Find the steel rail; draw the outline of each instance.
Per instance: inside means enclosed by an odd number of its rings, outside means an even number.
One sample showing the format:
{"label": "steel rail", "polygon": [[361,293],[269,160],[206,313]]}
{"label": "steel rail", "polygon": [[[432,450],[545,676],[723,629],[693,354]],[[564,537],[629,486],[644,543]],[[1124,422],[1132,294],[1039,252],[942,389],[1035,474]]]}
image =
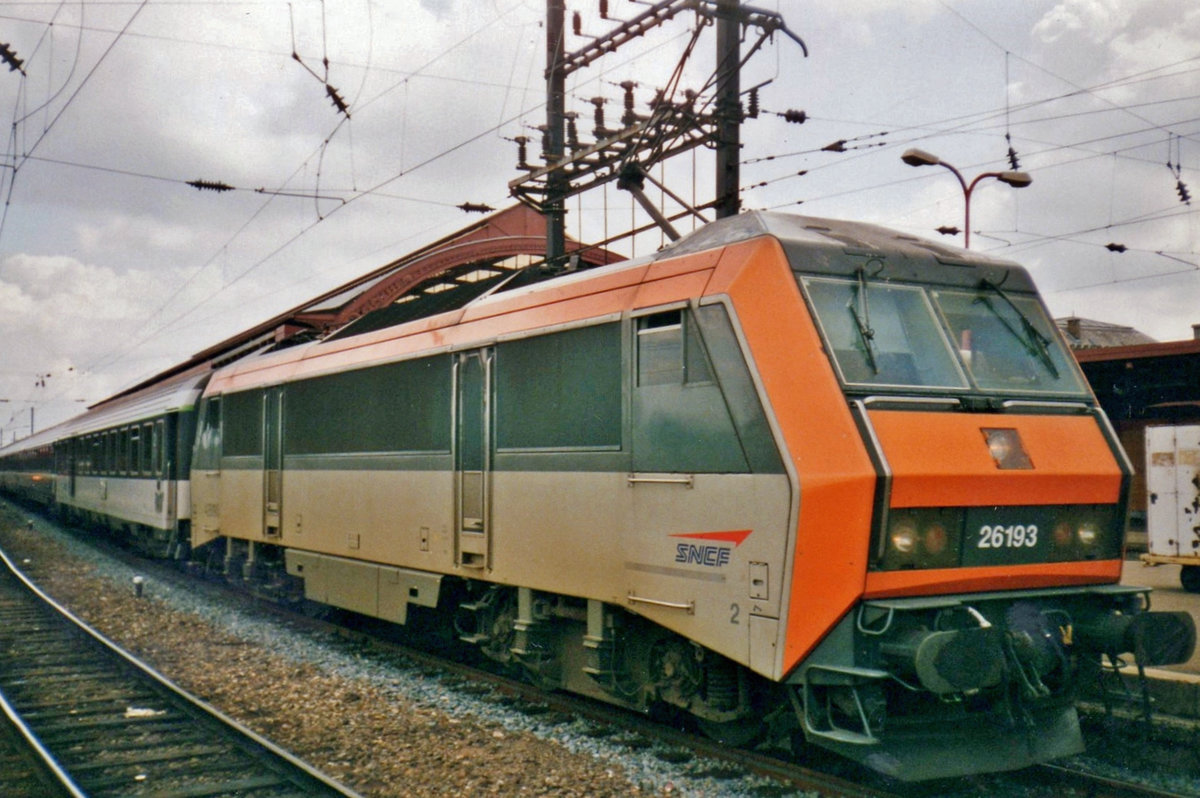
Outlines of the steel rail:
{"label": "steel rail", "polygon": [[72,798],[87,798],[86,794],[79,787],[28,725],[7,699],[2,691],[0,691],[0,709],[11,725],[17,737],[24,743],[26,748],[46,776],[54,781],[57,786],[61,787],[63,794]]}
{"label": "steel rail", "polygon": [[[174,684],[148,664],[126,651],[46,594],[21,571],[5,552],[0,551],[0,561],[28,594],[37,598],[40,606],[49,609],[73,631],[82,634],[106,654],[116,658],[122,666],[144,679],[160,692],[206,722],[214,722],[224,730],[232,747],[257,760],[271,763],[274,770],[300,794],[341,798],[363,798],[359,794],[342,785],[209,704]],[[20,710],[5,700],[5,713],[21,728],[28,728],[28,724],[19,719]],[[49,752],[57,770],[69,776],[68,768]],[[76,784],[73,795],[84,796],[89,794]],[[170,790],[159,790],[156,795],[171,796]],[[50,747],[42,740],[37,747],[47,751]]]}

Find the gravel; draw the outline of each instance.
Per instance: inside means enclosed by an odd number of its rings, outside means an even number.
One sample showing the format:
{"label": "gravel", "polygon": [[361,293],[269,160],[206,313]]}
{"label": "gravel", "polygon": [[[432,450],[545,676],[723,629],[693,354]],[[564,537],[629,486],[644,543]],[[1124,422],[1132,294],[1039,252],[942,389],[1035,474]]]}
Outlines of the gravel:
{"label": "gravel", "polygon": [[596,730],[589,721],[523,712],[521,706],[494,700],[448,683],[411,665],[386,663],[348,651],[345,642],[295,628],[275,616],[244,605],[233,595],[179,578],[145,578],[142,599],[134,596],[134,569],[63,533],[55,524],[0,502],[0,545],[37,575],[44,589],[74,612],[189,691],[366,796],[483,795],[623,796],[656,795],[755,797],[793,795],[776,783],[701,761],[673,762],[672,750]]}

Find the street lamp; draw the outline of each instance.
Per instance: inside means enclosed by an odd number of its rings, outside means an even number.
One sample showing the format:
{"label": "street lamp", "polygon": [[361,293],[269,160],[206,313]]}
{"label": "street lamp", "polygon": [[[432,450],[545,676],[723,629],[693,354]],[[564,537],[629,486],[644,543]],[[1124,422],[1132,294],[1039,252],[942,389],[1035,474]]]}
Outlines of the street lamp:
{"label": "street lamp", "polygon": [[952,165],[943,161],[937,156],[916,148],[911,148],[904,152],[901,158],[909,166],[941,166],[952,172],[958,180],[963,190],[965,203],[964,238],[964,248],[969,248],[970,222],[970,207],[971,195],[976,185],[985,178],[994,178],[1014,188],[1022,188],[1032,184],[1032,178],[1028,173],[1020,171],[985,172],[978,175],[968,184],[959,170]]}

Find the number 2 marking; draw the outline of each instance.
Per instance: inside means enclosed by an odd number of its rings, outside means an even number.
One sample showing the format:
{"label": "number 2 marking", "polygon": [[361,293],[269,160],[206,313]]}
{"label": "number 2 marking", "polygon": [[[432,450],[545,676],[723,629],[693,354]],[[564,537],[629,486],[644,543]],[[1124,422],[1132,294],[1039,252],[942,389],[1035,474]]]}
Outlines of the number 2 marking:
{"label": "number 2 marking", "polygon": [[731,614],[730,623],[734,625],[739,625],[740,621],[738,620],[740,613],[740,607],[736,602],[730,605]]}

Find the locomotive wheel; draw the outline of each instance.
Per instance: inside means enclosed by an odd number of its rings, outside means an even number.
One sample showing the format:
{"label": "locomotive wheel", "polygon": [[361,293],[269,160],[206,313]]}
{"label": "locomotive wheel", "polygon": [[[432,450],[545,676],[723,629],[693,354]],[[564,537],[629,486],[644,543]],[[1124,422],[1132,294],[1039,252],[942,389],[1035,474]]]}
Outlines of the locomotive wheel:
{"label": "locomotive wheel", "polygon": [[1187,592],[1194,593],[1200,593],[1200,566],[1183,566],[1180,575],[1180,581],[1182,586]]}

